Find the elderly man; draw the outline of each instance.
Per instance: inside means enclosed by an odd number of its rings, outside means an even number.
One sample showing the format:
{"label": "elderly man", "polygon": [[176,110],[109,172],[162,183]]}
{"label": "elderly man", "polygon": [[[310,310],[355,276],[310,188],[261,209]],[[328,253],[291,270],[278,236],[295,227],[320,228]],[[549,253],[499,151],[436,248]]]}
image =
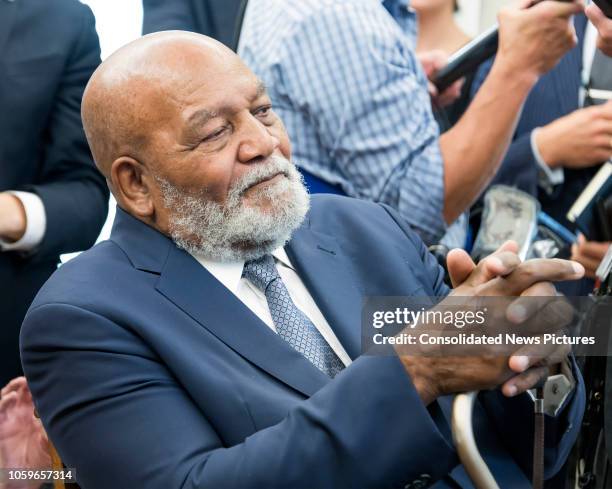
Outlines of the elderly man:
{"label": "elderly man", "polygon": [[[469,487],[449,437],[446,394],[472,389],[503,388],[485,393],[477,415],[483,451],[494,460],[494,473],[503,487],[528,487],[531,400],[523,393],[548,373],[548,365],[560,361],[554,352],[531,357],[416,358],[392,349],[389,356],[361,355],[360,311],[364,296],[446,296],[449,292],[434,258],[394,210],[378,204],[332,196],[310,199],[290,158],[290,144],[282,124],[273,111],[264,86],[228,48],[199,34],[168,32],[143,37],[115,53],[94,73],[83,99],[83,119],[94,157],[120,206],[110,239],[60,268],[37,297],[24,322],[21,339],[24,368],[43,423],[67,466],[75,467],[82,488],[139,487],[162,488],[382,487],[419,486],[438,481],[438,487]],[[542,261],[520,264],[510,245],[476,267],[462,251],[451,254],[449,267],[458,295],[554,295],[551,280],[579,278],[584,271],[580,265],[564,261]],[[558,416],[549,418],[547,469],[550,475],[562,464],[575,437],[584,402],[580,377]]]}

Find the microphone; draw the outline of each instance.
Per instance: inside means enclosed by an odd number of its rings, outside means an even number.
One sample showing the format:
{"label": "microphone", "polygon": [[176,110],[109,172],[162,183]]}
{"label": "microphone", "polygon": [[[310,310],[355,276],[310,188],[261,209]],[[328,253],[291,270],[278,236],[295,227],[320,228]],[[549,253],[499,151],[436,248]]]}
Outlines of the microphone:
{"label": "microphone", "polygon": [[495,25],[470,42],[450,57],[447,65],[440,69],[434,76],[433,83],[440,92],[442,92],[451,86],[454,82],[475,71],[479,65],[494,55],[497,51],[499,40],[498,26]]}
{"label": "microphone", "polygon": [[[456,81],[473,72],[485,61],[490,58],[497,52],[499,41],[499,27],[495,25],[477,37],[455,53],[450,57],[446,66],[442,68],[436,73],[432,82],[441,93]],[[593,0],[602,8],[604,4],[612,14],[612,0]],[[530,7],[538,3],[543,0],[535,0],[531,3]],[[561,1],[573,1],[571,0],[558,0]]]}

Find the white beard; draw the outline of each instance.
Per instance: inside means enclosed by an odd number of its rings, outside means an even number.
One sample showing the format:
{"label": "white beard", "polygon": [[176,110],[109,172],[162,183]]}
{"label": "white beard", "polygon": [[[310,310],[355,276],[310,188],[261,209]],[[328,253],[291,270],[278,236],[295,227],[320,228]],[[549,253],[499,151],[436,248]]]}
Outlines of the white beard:
{"label": "white beard", "polygon": [[[309,196],[300,173],[293,164],[284,158],[272,156],[266,163],[258,164],[229,190],[225,205],[208,200],[206,191],[187,193],[159,176],[155,177],[160,187],[165,205],[170,210],[169,233],[176,245],[190,253],[210,260],[224,262],[253,260],[271,252],[287,243],[295,229],[299,227],[309,209]],[[280,172],[286,175],[276,182],[250,192],[251,205],[243,204],[243,193],[253,185]],[[271,204],[268,211],[261,210],[258,204],[267,200]]]}

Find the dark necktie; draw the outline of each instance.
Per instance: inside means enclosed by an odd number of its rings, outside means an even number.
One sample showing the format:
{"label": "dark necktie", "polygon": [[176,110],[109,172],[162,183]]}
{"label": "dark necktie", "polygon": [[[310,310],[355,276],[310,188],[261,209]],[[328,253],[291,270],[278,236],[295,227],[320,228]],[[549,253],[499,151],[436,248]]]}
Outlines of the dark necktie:
{"label": "dark necktie", "polygon": [[270,254],[263,257],[246,263],[243,272],[243,277],[247,279],[265,294],[274,324],[279,335],[280,336],[324,373],[332,378],[343,369],[344,365],[314,325],[302,311],[297,308],[290,296],[275,266],[274,259]]}

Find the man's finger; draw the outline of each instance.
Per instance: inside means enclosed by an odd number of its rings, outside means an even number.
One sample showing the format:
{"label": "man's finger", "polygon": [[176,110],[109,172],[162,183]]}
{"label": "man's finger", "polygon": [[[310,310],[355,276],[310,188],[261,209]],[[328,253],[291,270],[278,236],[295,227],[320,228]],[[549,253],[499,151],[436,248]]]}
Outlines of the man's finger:
{"label": "man's finger", "polygon": [[515,295],[519,294],[536,283],[541,282],[556,282],[581,279],[584,275],[586,269],[579,263],[574,261],[557,259],[535,259],[526,261],[518,267],[507,277],[500,279],[502,282],[496,284],[504,290],[506,295]]}
{"label": "man's finger", "polygon": [[452,249],[447,256],[447,267],[453,288],[455,288],[464,283],[476,267],[476,265],[468,253],[461,249]]}
{"label": "man's finger", "polygon": [[521,374],[514,377],[504,383],[501,390],[504,395],[508,397],[513,397],[525,392],[534,387],[547,378],[549,373],[548,367],[534,367]]}
{"label": "man's finger", "polygon": [[513,253],[518,254],[519,250],[519,246],[517,242],[512,240],[509,240],[504,243],[496,252],[497,253],[503,252],[505,251]]}
{"label": "man's finger", "polygon": [[599,266],[601,259],[595,259],[581,254],[579,249],[572,247],[572,259],[582,264],[586,271],[584,276],[592,276]]}
{"label": "man's finger", "polygon": [[590,257],[595,259],[602,260],[610,246],[610,242],[605,242],[587,241],[582,234],[578,239],[579,247],[579,251],[581,255]]}
{"label": "man's finger", "polygon": [[514,253],[506,251],[499,251],[480,261],[476,269],[466,281],[468,285],[475,287],[486,283],[497,277],[504,277],[509,275],[515,271],[521,264],[519,257]]}
{"label": "man's finger", "polygon": [[566,2],[555,1],[549,0],[545,0],[532,7],[532,9],[547,10],[553,16],[560,18],[568,18],[573,15],[580,13],[584,11],[584,4],[582,1]]}
{"label": "man's finger", "polygon": [[592,3],[586,7],[585,12],[586,15],[591,22],[598,30],[607,19],[605,15],[597,5]]}
{"label": "man's finger", "polygon": [[515,253],[507,251],[501,251],[503,252],[498,252],[484,259],[483,265],[485,272],[486,281],[498,276],[506,276],[513,272],[521,263],[520,258]]}
{"label": "man's finger", "polygon": [[[552,365],[556,365],[564,361],[571,351],[570,345],[555,345],[550,343],[545,345],[527,345],[521,348],[512,355],[508,362],[510,369],[518,374],[525,372],[536,366],[548,367]],[[543,343],[543,336],[538,337]]]}
{"label": "man's finger", "polygon": [[511,322],[515,324],[521,324],[536,314],[551,301],[557,300],[557,296],[555,286],[550,282],[538,282],[521,293],[520,297],[513,301],[506,310],[506,318]]}

